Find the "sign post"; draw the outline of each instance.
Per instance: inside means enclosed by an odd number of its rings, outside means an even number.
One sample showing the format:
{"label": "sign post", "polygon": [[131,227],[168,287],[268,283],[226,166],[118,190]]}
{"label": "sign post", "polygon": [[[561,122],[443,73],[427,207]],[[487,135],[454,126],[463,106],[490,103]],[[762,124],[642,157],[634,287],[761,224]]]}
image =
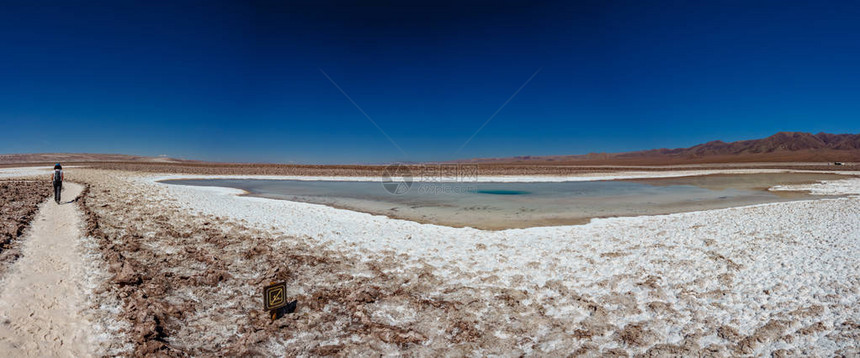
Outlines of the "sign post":
{"label": "sign post", "polygon": [[272,283],[264,288],[263,294],[264,296],[264,308],[271,312],[273,320],[277,318],[278,310],[284,307],[288,304],[287,297],[286,282],[281,282],[279,283]]}

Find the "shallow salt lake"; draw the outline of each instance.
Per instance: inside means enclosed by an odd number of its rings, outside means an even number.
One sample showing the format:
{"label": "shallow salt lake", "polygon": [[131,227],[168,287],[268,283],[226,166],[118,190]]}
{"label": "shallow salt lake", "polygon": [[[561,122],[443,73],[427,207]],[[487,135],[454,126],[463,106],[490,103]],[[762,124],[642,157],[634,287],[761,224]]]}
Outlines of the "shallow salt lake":
{"label": "shallow salt lake", "polygon": [[588,223],[591,218],[626,216],[652,215],[723,208],[763,203],[821,198],[800,192],[771,192],[766,189],[776,185],[812,183],[822,180],[844,179],[848,177],[833,174],[781,173],[775,174],[712,175],[670,178],[599,181],[515,183],[464,182],[397,182],[325,181],[244,179],[187,179],[162,181],[174,185],[212,186],[242,189],[250,196],[313,203],[409,220],[458,227],[468,226],[484,229],[501,229]]}

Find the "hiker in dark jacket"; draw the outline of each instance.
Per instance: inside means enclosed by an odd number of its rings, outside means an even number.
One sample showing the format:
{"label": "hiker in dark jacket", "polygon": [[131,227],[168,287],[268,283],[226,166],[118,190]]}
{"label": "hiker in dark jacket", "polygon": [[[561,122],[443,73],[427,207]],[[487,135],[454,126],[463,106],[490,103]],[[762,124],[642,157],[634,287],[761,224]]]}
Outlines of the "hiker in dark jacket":
{"label": "hiker in dark jacket", "polygon": [[58,162],[54,167],[54,171],[52,175],[52,179],[54,190],[54,197],[57,204],[59,204],[61,200],[61,196],[63,176],[62,166]]}

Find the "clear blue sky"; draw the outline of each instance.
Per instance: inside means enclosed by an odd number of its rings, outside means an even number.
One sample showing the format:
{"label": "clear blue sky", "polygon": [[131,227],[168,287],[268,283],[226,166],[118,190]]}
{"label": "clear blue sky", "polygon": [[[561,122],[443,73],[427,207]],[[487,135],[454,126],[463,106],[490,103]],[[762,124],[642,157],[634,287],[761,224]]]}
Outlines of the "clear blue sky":
{"label": "clear blue sky", "polygon": [[[211,160],[316,163],[369,163],[526,155],[573,154],[687,146],[715,139],[727,141],[763,137],[778,131],[860,133],[860,3],[849,1],[595,1],[548,2],[464,1],[401,2],[181,1],[4,1],[0,6],[0,153],[55,152],[107,152]],[[404,151],[399,151],[323,74],[324,70]],[[460,151],[462,144],[540,68],[540,72]]]}

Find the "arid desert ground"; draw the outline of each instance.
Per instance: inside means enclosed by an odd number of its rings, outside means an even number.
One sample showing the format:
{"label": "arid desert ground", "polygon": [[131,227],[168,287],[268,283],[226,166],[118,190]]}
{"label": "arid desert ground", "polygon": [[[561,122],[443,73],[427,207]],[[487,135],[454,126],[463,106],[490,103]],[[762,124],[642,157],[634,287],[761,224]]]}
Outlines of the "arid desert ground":
{"label": "arid desert ground", "polygon": [[[846,174],[843,179],[770,190],[809,190],[821,198],[667,215],[594,219],[588,224],[491,231],[431,225],[305,203],[239,196],[233,189],[165,185],[156,181],[169,177],[248,175],[373,176],[373,169],[335,168],[330,172],[283,173],[276,168],[255,169],[118,163],[68,167],[62,205],[49,201],[48,167],[1,168],[3,250],[0,256],[0,346],[8,356],[357,356],[380,355],[435,356],[854,356],[860,353],[860,184],[857,169],[797,164],[775,168],[702,166],[691,168],[592,168],[494,169],[481,174],[509,180],[582,177],[653,177],[717,173],[821,169]],[[262,308],[261,290],[265,284],[286,280],[289,299],[298,301],[297,311],[273,321]]]}

